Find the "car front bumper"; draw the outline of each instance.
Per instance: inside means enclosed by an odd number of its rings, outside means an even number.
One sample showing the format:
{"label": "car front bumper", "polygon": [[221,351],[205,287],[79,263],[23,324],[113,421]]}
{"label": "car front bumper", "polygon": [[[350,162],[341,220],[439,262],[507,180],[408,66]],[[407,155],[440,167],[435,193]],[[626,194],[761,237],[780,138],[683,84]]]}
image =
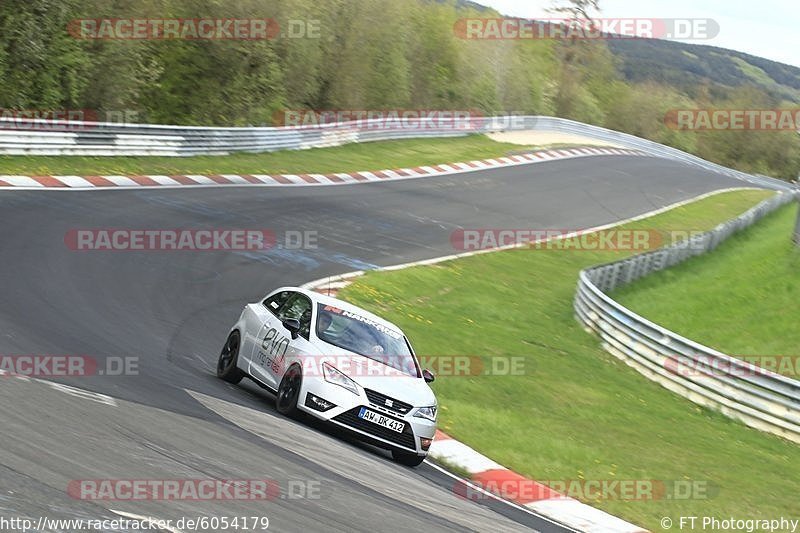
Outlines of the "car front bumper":
{"label": "car front bumper", "polygon": [[[319,377],[304,377],[299,397],[298,408],[315,417],[332,423],[387,447],[415,453],[422,456],[427,455],[427,449],[435,435],[436,423],[427,419],[413,416],[416,406],[404,414],[397,410],[370,401],[364,389],[360,386],[358,395],[338,385],[330,383]],[[359,418],[358,413],[362,406],[404,424],[403,431],[399,432]],[[423,447],[423,439],[428,440],[428,446]]]}

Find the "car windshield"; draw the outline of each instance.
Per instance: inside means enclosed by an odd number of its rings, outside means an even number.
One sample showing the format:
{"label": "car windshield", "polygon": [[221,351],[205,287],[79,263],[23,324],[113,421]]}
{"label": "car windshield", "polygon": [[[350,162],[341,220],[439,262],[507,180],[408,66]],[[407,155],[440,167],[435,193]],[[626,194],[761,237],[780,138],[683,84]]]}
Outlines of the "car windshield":
{"label": "car windshield", "polygon": [[317,336],[323,341],[338,347],[382,363],[411,376],[419,377],[419,371],[409,345],[403,334],[365,316],[329,305],[318,304],[316,327]]}

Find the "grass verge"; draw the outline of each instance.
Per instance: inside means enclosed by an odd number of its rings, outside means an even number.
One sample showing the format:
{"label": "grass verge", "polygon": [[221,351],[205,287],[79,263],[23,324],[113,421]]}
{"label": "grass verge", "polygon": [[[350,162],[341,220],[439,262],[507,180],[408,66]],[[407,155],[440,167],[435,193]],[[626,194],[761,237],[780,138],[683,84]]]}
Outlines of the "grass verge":
{"label": "grass verge", "polygon": [[416,139],[347,144],[339,147],[292,150],[253,154],[239,153],[225,156],[153,157],[23,156],[0,156],[0,175],[136,175],[231,174],[328,173],[401,168],[491,158],[524,152],[526,147],[515,144],[496,142],[483,135],[471,135],[466,137],[431,139]]}
{"label": "grass verge", "polygon": [[[585,333],[574,317],[572,306],[578,272],[584,267],[621,258],[621,252],[554,251],[520,249],[470,257],[429,266],[366,274],[340,293],[342,297],[394,321],[408,333],[420,355],[479,354],[486,362],[490,356],[517,356],[524,362],[522,375],[458,377],[441,375],[433,384],[440,402],[440,428],[509,468],[538,480],[662,480],[667,488],[678,482],[696,482],[708,492],[685,499],[625,500],[583,498],[586,502],[658,532],[662,516],[708,515],[765,518],[797,514],[797,495],[800,490],[800,447],[768,434],[761,433],[687,401],[652,383],[600,348],[597,338]],[[627,226],[652,229],[707,229],[740,213],[770,194],[763,191],[737,191],[714,196]]]}
{"label": "grass verge", "polygon": [[770,215],[752,227],[728,240],[712,253],[697,257],[675,267],[644,278],[615,292],[613,296],[624,305],[653,321],[694,340],[800,380],[800,329],[797,324],[800,313],[800,249],[790,241],[797,214],[797,204],[791,204]]}

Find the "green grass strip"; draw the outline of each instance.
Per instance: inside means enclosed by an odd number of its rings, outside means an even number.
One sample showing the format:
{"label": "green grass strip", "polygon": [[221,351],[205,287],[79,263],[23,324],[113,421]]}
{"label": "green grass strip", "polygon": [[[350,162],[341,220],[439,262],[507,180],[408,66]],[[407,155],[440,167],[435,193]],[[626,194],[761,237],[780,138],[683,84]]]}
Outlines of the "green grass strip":
{"label": "green grass strip", "polygon": [[644,278],[615,292],[612,297],[639,314],[688,338],[800,380],[800,249],[790,241],[797,214],[797,204],[791,204],[770,215],[752,227],[732,237],[711,253],[696,257],[675,267]]}

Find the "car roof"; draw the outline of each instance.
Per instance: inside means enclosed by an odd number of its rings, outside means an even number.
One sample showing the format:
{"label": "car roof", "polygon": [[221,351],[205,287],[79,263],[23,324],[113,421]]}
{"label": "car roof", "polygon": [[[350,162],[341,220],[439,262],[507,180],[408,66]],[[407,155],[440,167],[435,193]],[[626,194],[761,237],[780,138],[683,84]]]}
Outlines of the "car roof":
{"label": "car roof", "polygon": [[298,287],[288,286],[279,288],[272,292],[287,290],[298,292],[306,295],[314,302],[325,305],[329,305],[360,315],[399,333],[405,335],[401,329],[396,325],[364,309],[343,300],[314,291]]}

